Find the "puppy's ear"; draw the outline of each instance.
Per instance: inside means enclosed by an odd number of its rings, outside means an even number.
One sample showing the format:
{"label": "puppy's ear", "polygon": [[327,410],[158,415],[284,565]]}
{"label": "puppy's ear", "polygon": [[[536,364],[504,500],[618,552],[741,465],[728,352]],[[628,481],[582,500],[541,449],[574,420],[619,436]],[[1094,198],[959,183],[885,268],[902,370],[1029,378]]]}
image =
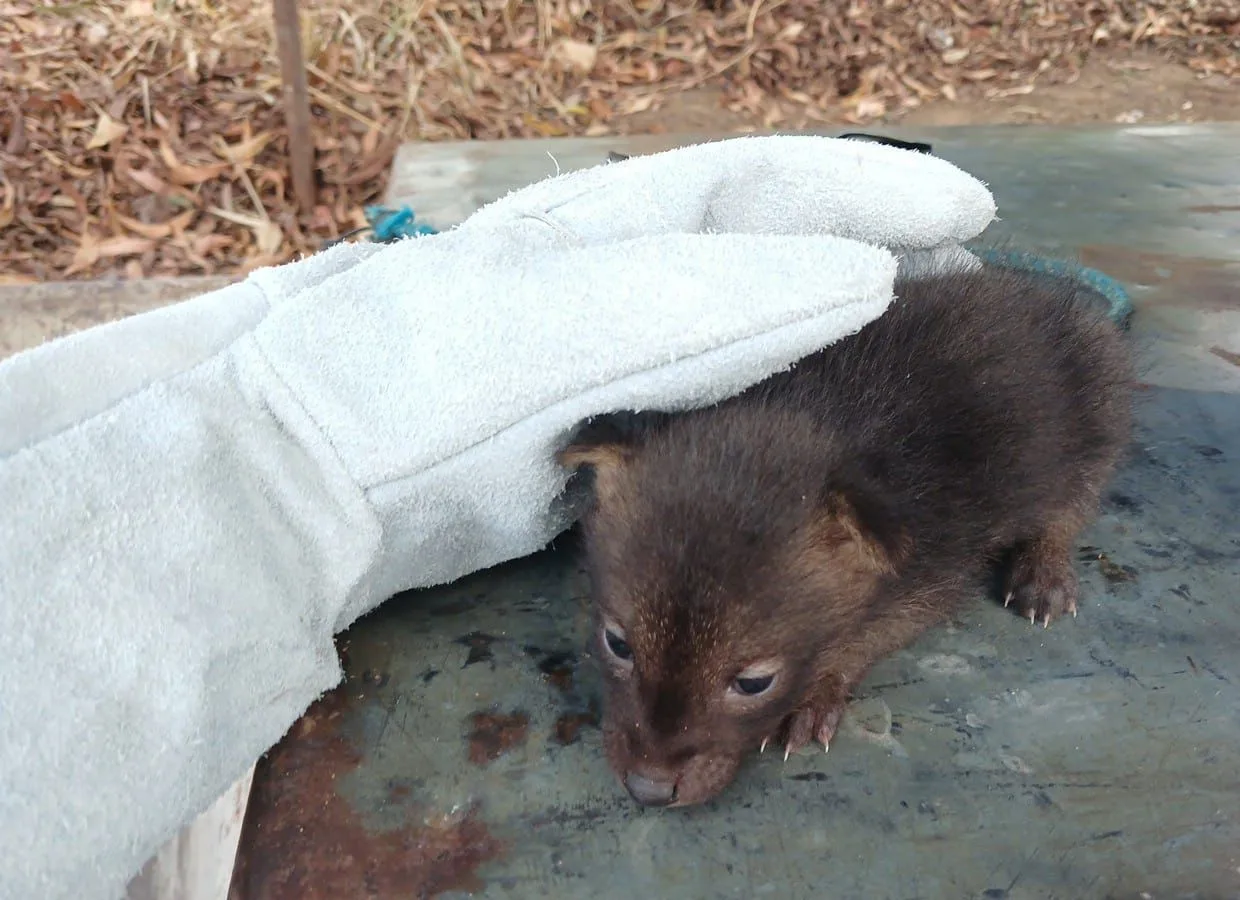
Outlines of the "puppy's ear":
{"label": "puppy's ear", "polygon": [[825,495],[814,529],[815,544],[831,553],[837,562],[842,562],[860,573],[874,576],[893,575],[906,560],[911,551],[905,532],[890,509],[877,497],[866,492],[831,490]]}
{"label": "puppy's ear", "polygon": [[621,493],[624,472],[630,464],[634,454],[633,448],[625,444],[605,443],[594,444],[582,443],[573,443],[559,452],[556,457],[559,464],[575,472],[587,471],[592,477],[592,491],[596,505],[611,505]]}
{"label": "puppy's ear", "polygon": [[593,475],[593,492],[597,501],[607,502],[617,497],[624,474],[637,455],[647,423],[633,414],[604,417],[590,421],[581,427],[566,446],[556,454],[556,460],[561,466],[574,471],[587,471]]}
{"label": "puppy's ear", "polygon": [[632,456],[632,449],[626,445],[611,443],[594,443],[574,442],[556,453],[556,461],[562,466],[574,471],[583,468],[596,469],[625,465]]}

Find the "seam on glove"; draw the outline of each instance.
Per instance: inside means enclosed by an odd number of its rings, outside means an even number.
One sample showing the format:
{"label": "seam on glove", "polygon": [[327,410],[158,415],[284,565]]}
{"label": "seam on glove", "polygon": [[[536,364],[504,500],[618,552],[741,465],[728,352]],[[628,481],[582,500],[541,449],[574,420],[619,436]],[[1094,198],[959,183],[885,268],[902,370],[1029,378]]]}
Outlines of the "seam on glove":
{"label": "seam on glove", "polygon": [[587,247],[587,242],[576,232],[554,219],[548,212],[538,211],[525,211],[518,216],[518,220],[531,219],[549,227],[557,236],[579,248]]}
{"label": "seam on glove", "polygon": [[[344,458],[319,421],[307,408],[300,393],[292,387],[269,357],[261,341],[255,339],[251,345],[251,350],[262,362],[272,377],[277,381],[287,394],[290,400],[310,424],[318,438],[331,453],[331,460],[348,482],[354,486],[364,498],[367,491],[355,479],[352,473],[345,463]],[[281,430],[286,430],[282,418],[268,404],[264,404],[274,420],[280,423]],[[374,514],[374,508],[367,498],[366,505]]]}

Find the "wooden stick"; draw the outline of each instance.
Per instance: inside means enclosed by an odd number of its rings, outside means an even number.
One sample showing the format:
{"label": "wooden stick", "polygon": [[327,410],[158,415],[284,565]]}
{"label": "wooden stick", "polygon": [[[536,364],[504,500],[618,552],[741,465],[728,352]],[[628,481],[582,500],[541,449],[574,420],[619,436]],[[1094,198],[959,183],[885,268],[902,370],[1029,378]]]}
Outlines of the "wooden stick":
{"label": "wooden stick", "polygon": [[307,77],[303,56],[297,0],[273,0],[275,28],[281,71],[286,122],[289,134],[289,154],[294,194],[302,212],[310,212],[316,201],[312,124]]}
{"label": "wooden stick", "polygon": [[254,772],[253,765],[247,774],[233,785],[210,807],[168,840],[129,883],[125,900],[228,900],[237,863]]}

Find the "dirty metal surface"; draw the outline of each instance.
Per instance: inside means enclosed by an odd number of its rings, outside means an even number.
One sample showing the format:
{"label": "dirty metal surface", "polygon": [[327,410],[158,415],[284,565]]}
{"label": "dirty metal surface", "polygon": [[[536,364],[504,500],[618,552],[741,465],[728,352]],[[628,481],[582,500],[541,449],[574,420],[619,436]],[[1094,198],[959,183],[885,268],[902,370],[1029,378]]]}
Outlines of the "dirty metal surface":
{"label": "dirty metal surface", "polygon": [[569,534],[545,552],[437,589],[396,597],[340,638],[348,681],[316,705],[259,767],[234,893],[236,900],[367,897],[831,898],[838,900],[1101,898],[1212,900],[1240,897],[1240,156],[1240,129],[1183,126],[1165,129],[1034,130],[970,129],[915,134],[992,185],[1004,220],[987,237],[1081,259],[1126,282],[1138,307],[1133,326],[1143,377],[1132,456],[1106,495],[1103,514],[1079,541],[1082,614],[1044,631],[980,596],[959,618],[875,667],[828,754],[754,756],[731,788],[711,804],[687,810],[642,810],[632,803],[608,771],[600,746],[598,677],[583,652],[589,624],[585,581]]}

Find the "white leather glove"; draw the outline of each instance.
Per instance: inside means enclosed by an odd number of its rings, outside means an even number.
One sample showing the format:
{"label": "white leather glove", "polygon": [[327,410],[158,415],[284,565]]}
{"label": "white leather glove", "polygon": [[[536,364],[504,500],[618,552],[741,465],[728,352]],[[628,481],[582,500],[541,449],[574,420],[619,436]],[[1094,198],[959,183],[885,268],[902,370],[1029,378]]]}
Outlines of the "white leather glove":
{"label": "white leather glove", "polygon": [[622,409],[687,408],[727,397],[880,315],[889,301],[898,253],[953,247],[983,231],[995,210],[985,186],[942,160],[873,144],[810,137],[740,138],[638,158],[541,182],[491,205],[451,232],[390,245],[343,245],[187,302],[61,339],[0,363],[0,861],[0,898],[115,898],[151,853],[238,778],[340,674],[331,636],[395,592],[450,580],[541,548],[570,522],[556,501],[566,481],[552,455],[576,423],[592,415]]}

